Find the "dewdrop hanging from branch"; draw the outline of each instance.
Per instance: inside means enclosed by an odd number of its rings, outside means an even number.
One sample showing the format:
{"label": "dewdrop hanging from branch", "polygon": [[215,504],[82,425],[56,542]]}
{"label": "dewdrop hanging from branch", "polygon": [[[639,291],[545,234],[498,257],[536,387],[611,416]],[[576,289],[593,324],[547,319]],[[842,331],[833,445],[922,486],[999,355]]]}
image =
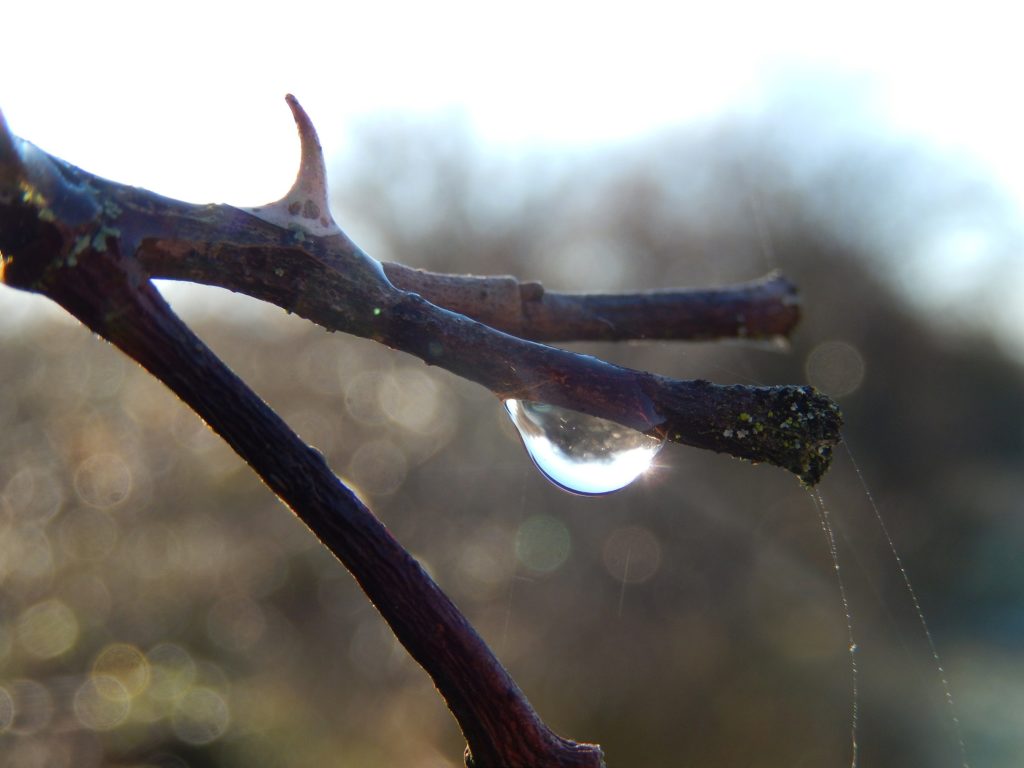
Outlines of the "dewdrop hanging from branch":
{"label": "dewdrop hanging from branch", "polygon": [[565,490],[582,495],[601,495],[620,490],[630,484],[647,471],[665,443],[664,439],[624,427],[614,422],[542,403],[510,399],[504,402],[505,409],[516,428],[529,455],[539,470],[552,482]]}
{"label": "dewdrop hanging from branch", "polygon": [[[304,145],[299,177],[285,198],[268,206],[246,210],[224,205],[192,205],[95,177],[9,135],[0,116],[0,246],[5,284],[47,296],[159,378],[214,429],[347,567],[413,658],[429,673],[461,727],[468,744],[467,764],[482,768],[531,765],[597,767],[603,765],[600,748],[560,738],[546,726],[477,633],[426,572],[329,468],[322,454],[310,448],[178,318],[153,285],[151,278],[181,279],[215,285],[275,303],[326,327],[373,339],[485,386],[501,400],[516,400],[544,440],[593,463],[669,440],[783,467],[808,484],[815,484],[828,468],[842,421],[835,403],[807,386],[754,387],[672,379],[621,367],[495,330],[472,316],[471,282],[454,280],[457,312],[428,300],[438,277],[375,262],[346,237],[329,216],[322,156],[312,125],[294,98],[288,98]],[[768,293],[745,286],[727,292],[729,301],[751,302],[794,320],[791,294],[774,278]],[[578,339],[590,338],[592,303],[562,301],[544,305],[549,313],[583,314]],[[622,324],[613,323],[616,339],[645,336],[622,311]],[[557,430],[576,427],[585,439],[560,441]],[[667,301],[685,309],[692,296],[675,291]],[[691,310],[714,313],[715,298],[709,311],[706,292]],[[646,438],[627,451],[619,440]],[[529,296],[544,295],[534,283]],[[650,306],[639,293],[637,307]]]}

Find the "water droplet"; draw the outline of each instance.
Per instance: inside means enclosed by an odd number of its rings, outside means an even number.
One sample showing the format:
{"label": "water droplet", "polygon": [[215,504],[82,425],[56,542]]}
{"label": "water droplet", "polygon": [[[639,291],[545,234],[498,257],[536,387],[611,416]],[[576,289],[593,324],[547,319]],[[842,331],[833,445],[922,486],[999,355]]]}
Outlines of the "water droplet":
{"label": "water droplet", "polygon": [[572,410],[538,402],[508,399],[504,405],[534,463],[549,480],[568,491],[584,495],[599,495],[619,490],[632,482],[647,469],[664,444],[663,440],[640,432],[611,421],[591,416]]}

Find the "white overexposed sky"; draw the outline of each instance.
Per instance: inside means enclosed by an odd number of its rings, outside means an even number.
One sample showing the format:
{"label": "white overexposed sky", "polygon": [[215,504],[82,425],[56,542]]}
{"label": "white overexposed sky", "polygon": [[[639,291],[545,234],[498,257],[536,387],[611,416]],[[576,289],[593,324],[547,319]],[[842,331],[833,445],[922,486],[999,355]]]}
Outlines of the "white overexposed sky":
{"label": "white overexposed sky", "polygon": [[[312,115],[329,157],[343,154],[346,132],[358,119],[384,112],[421,115],[455,111],[464,116],[479,140],[500,150],[551,145],[577,147],[629,138],[757,103],[767,86],[786,70],[825,71],[863,81],[879,117],[893,131],[975,161],[1024,211],[1024,112],[1018,93],[1023,61],[1017,14],[1012,3],[861,2],[856,4],[813,2],[522,2],[515,4],[436,0],[430,3],[263,2],[37,2],[6,3],[0,14],[4,65],[0,80],[0,107],[14,133],[93,173],[190,201],[256,205],[280,197],[294,177],[298,151],[294,127],[282,96],[292,91]],[[949,281],[963,274],[964,249],[952,249]],[[11,298],[0,288],[0,308]]]}

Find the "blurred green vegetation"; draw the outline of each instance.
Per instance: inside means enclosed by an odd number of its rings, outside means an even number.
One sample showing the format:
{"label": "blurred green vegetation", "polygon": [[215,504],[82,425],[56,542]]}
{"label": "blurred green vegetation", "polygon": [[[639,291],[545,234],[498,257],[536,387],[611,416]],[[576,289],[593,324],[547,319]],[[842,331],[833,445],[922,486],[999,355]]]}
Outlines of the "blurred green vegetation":
{"label": "blurred green vegetation", "polygon": [[[943,225],[952,199],[989,211],[995,198],[954,167],[910,148],[862,142],[812,151],[781,126],[715,123],[590,156],[535,153],[504,162],[478,153],[458,125],[371,124],[337,175],[337,219],[375,255],[437,270],[512,273],[559,290],[726,284],[781,268],[801,285],[807,313],[788,350],[740,343],[572,345],[634,367],[725,382],[813,383],[839,398],[847,418],[846,436],[906,564],[939,647],[973,765],[1015,766],[1024,748],[1024,571],[1021,551],[1024,373],[987,334],[912,310],[901,248],[924,223]],[[366,341],[326,333],[280,311],[212,289],[197,289],[179,301],[187,320],[360,494],[466,612],[552,727],[568,737],[602,743],[611,767],[848,765],[852,698],[846,623],[825,538],[809,495],[782,472],[670,444],[653,472],[623,492],[599,499],[569,496],[538,476],[494,397],[448,374]],[[458,766],[463,741],[425,674],[407,658],[345,571],[205,426],[145,373],[71,320],[7,317],[0,329],[0,766]],[[836,526],[857,644],[861,765],[958,767],[962,761],[937,670],[901,578],[849,456],[841,450],[821,492]]]}

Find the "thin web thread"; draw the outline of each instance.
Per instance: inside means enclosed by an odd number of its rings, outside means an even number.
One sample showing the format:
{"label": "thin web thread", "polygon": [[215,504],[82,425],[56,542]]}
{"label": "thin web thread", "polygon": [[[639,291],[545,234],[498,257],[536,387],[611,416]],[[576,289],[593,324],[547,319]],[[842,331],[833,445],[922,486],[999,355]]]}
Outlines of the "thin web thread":
{"label": "thin web thread", "polygon": [[[952,692],[941,660],[915,590],[879,508],[853,455],[848,443],[844,437],[842,444],[872,509],[901,575],[906,590],[910,598],[936,667],[960,752],[962,768],[970,768],[966,745]],[[840,593],[846,617],[850,648],[853,701],[851,736],[852,747],[851,768],[856,768],[858,757],[857,728],[859,711],[856,648],[853,636],[852,619],[846,594],[845,584],[840,573],[836,541],[820,491],[815,491],[811,494],[823,527],[829,540],[829,546],[838,579]],[[750,209],[753,217],[762,256],[769,265],[774,266],[777,260],[770,230],[764,219],[762,197],[755,191],[750,197]]]}
{"label": "thin web thread", "polygon": [[819,490],[808,489],[827,539],[836,577],[847,629],[851,677],[851,730],[850,734],[851,750],[851,768],[857,768],[859,756],[858,732],[859,724],[859,686],[858,682],[857,647],[854,634],[852,617],[844,579],[841,572],[836,539],[829,514]]}
{"label": "thin web thread", "polygon": [[970,768],[967,753],[966,743],[963,737],[957,709],[943,665],[915,589],[912,585],[909,575],[877,504],[867,485],[861,469],[855,460],[848,444],[844,438],[842,444],[875,515],[877,521],[900,573],[906,590],[909,596],[936,667],[951,721],[960,752],[962,768]]}

